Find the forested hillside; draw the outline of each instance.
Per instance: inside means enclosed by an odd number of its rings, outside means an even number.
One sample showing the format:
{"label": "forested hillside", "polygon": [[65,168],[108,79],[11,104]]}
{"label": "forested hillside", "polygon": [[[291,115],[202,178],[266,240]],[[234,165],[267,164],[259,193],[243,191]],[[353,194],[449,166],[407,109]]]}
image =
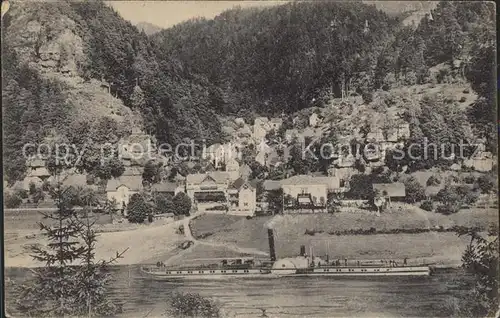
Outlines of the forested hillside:
{"label": "forested hillside", "polygon": [[[176,143],[185,138],[205,138],[210,141],[218,138],[220,128],[215,113],[216,106],[210,92],[210,86],[204,78],[186,72],[178,61],[159,58],[163,55],[146,36],[102,2],[61,2],[34,2],[20,3],[13,7],[2,21],[5,35],[2,42],[2,94],[5,171],[8,179],[14,181],[21,178],[25,169],[21,146],[28,142],[38,144],[51,134],[67,137],[78,129],[87,133],[80,136],[79,141],[96,141],[108,137],[112,127],[120,128],[112,117],[116,117],[97,97],[100,88],[82,90],[91,83],[91,79],[110,84],[109,91],[117,101],[142,114],[147,132],[156,135],[159,141]],[[107,129],[89,129],[96,117],[112,125]],[[91,109],[103,113],[92,118],[84,118]],[[127,132],[117,131],[112,134],[118,137]],[[96,136],[95,131],[101,131],[104,135]],[[126,123],[125,128],[129,130],[132,123]],[[111,96],[105,100],[106,105]]]}
{"label": "forested hillside", "polygon": [[469,111],[469,118],[478,130],[478,135],[487,135],[491,141],[495,141],[494,116],[494,43],[495,9],[491,2],[441,2],[417,24],[402,25],[401,20],[406,16],[388,15],[373,6],[359,3],[319,3],[291,3],[266,9],[241,10],[237,9],[224,12],[213,20],[197,19],[183,23],[154,35],[154,40],[160,44],[164,59],[179,61],[188,72],[203,75],[215,88],[218,110],[226,114],[231,113],[245,117],[250,112],[269,114],[290,113],[309,106],[322,106],[321,97],[340,97],[358,93],[369,101],[371,92],[380,88],[388,90],[394,82],[406,86],[436,82],[469,81],[480,98]]}
{"label": "forested hillside", "polygon": [[235,113],[253,111],[264,113],[292,112],[312,105],[312,101],[323,89],[333,89],[334,93],[339,95],[345,86],[365,88],[367,78],[373,77],[378,56],[398,28],[398,20],[388,16],[374,7],[356,3],[321,3],[306,2],[287,4],[271,8],[247,10],[236,9],[224,12],[213,20],[198,19],[187,22],[156,34],[154,38],[161,46],[166,57],[180,61],[190,72],[200,74],[217,86],[217,92],[224,102],[221,111]]}
{"label": "forested hillside", "polygon": [[[495,22],[494,4],[485,2],[442,2],[418,25],[403,26],[399,17],[387,14],[361,2],[304,2],[257,9],[235,9],[224,12],[212,20],[199,19],[188,21],[148,37],[101,1],[91,2],[27,2],[14,6],[3,19],[4,37],[2,43],[2,88],[5,168],[10,180],[20,178],[23,163],[20,146],[29,141],[39,142],[55,131],[65,137],[87,125],[82,123],[87,108],[104,109],[88,90],[80,94],[74,94],[92,80],[110,83],[109,92],[127,107],[142,115],[146,131],[157,136],[157,141],[176,143],[187,138],[217,141],[221,136],[221,128],[217,115],[236,115],[249,119],[256,115],[291,113],[310,106],[323,106],[326,99],[357,94],[368,102],[373,91],[380,89],[388,90],[394,82],[407,86],[448,79],[469,81],[480,97],[468,113],[479,135],[487,135],[492,144],[495,140],[494,108]],[[85,128],[89,137],[102,139],[106,136],[95,137],[95,131],[110,132],[97,127],[93,130]],[[108,110],[110,117],[124,117]],[[437,66],[439,71],[436,77],[431,74]]]}

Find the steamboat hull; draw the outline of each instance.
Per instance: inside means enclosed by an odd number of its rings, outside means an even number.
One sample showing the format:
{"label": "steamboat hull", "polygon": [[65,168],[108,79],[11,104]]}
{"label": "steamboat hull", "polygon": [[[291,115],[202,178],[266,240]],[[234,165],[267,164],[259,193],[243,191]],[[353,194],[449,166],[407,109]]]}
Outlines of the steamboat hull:
{"label": "steamboat hull", "polygon": [[429,266],[413,266],[411,267],[341,267],[343,268],[335,267],[316,268],[306,269],[298,269],[292,272],[285,270],[273,270],[273,273],[282,277],[307,277],[322,276],[335,277],[358,276],[362,277],[383,276],[431,276],[431,271]]}
{"label": "steamboat hull", "polygon": [[256,269],[234,270],[229,269],[209,270],[169,270],[149,270],[143,268],[141,271],[154,279],[159,280],[213,280],[233,278],[244,278],[255,279],[264,278],[266,279],[273,275],[269,269]]}
{"label": "steamboat hull", "polygon": [[318,268],[296,269],[292,268],[272,269],[223,270],[149,270],[142,269],[144,273],[157,280],[213,280],[233,278],[244,279],[265,279],[285,277],[347,277],[351,276],[364,277],[397,276],[431,276],[431,271],[429,266],[413,266],[411,267],[331,267]]}

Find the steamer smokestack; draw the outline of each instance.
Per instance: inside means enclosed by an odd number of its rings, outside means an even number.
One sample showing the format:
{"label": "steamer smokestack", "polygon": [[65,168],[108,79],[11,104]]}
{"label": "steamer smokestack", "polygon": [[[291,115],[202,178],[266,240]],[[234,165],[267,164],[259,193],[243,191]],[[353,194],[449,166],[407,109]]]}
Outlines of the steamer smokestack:
{"label": "steamer smokestack", "polygon": [[301,245],[300,248],[300,256],[305,256],[306,254],[306,250],[304,245]]}
{"label": "steamer smokestack", "polygon": [[272,262],[276,261],[276,256],[274,238],[274,234],[272,229],[268,229],[268,235],[270,254],[270,258]]}

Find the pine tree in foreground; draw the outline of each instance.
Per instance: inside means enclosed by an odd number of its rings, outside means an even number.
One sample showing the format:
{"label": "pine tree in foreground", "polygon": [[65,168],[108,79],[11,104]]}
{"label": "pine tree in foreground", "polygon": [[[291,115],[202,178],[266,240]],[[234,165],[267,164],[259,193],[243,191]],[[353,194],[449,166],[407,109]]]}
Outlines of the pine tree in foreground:
{"label": "pine tree in foreground", "polygon": [[460,227],[455,229],[459,236],[468,236],[470,240],[468,245],[462,256],[463,268],[474,276],[474,284],[465,298],[461,300],[459,311],[461,316],[478,317],[498,317],[499,306],[498,297],[499,288],[498,281],[498,259],[499,243],[498,228],[492,226],[485,237],[473,230]]}
{"label": "pine tree in foreground", "polygon": [[71,265],[80,258],[85,251],[85,247],[79,243],[78,238],[83,226],[76,219],[76,213],[70,201],[65,198],[64,190],[59,183],[51,194],[56,203],[57,210],[51,213],[44,213],[44,218],[54,225],[40,222],[39,226],[41,231],[48,241],[47,247],[32,246],[31,250],[34,260],[44,263],[44,267],[33,270],[35,277],[26,286],[22,286],[22,292],[18,306],[20,310],[30,315],[41,316],[65,316],[70,315],[74,312],[75,294],[77,287],[77,267]]}
{"label": "pine tree in foreground", "polygon": [[[116,313],[121,309],[107,299],[106,286],[111,277],[106,267],[122,257],[125,251],[108,261],[95,261],[95,245],[97,238],[94,228],[95,223],[88,214],[88,207],[79,214],[74,208],[75,198],[59,182],[52,192],[52,196],[56,202],[57,210],[51,213],[44,214],[44,218],[51,221],[52,225],[45,224],[40,222],[40,229],[49,242],[44,248],[37,246],[32,246],[32,256],[35,260],[45,264],[46,266],[33,270],[34,278],[21,287],[21,293],[18,303],[18,309],[29,316],[43,317],[92,316],[108,316]],[[88,200],[78,200],[83,202]]]}
{"label": "pine tree in foreground", "polygon": [[108,266],[114,263],[125,253],[127,249],[120,253],[117,252],[115,257],[107,261],[95,259],[95,245],[97,241],[97,235],[94,228],[96,219],[90,217],[86,209],[83,216],[79,221],[82,226],[81,237],[85,251],[80,257],[81,265],[77,274],[79,287],[76,297],[76,303],[84,305],[85,312],[79,314],[85,314],[89,317],[96,316],[109,316],[121,311],[121,307],[108,299],[106,292],[106,286],[110,281],[112,277],[108,270]]}

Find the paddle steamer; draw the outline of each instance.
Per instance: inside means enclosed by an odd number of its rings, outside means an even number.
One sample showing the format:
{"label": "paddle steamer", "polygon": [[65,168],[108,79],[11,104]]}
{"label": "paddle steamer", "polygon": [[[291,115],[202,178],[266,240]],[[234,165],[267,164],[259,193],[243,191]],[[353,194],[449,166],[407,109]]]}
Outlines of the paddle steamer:
{"label": "paddle steamer", "polygon": [[331,261],[328,256],[324,258],[314,256],[311,250],[308,256],[305,251],[305,246],[301,246],[300,254],[295,257],[276,259],[273,230],[269,228],[268,233],[270,253],[270,260],[261,260],[249,257],[245,258],[235,258],[222,260],[221,262],[197,266],[180,266],[172,267],[159,264],[155,266],[144,266],[140,269],[150,276],[159,279],[210,279],[235,277],[242,278],[267,278],[292,277],[337,276],[430,276],[431,268],[428,264],[416,265],[407,265],[406,258],[403,262],[389,261],[358,261],[338,260]]}

